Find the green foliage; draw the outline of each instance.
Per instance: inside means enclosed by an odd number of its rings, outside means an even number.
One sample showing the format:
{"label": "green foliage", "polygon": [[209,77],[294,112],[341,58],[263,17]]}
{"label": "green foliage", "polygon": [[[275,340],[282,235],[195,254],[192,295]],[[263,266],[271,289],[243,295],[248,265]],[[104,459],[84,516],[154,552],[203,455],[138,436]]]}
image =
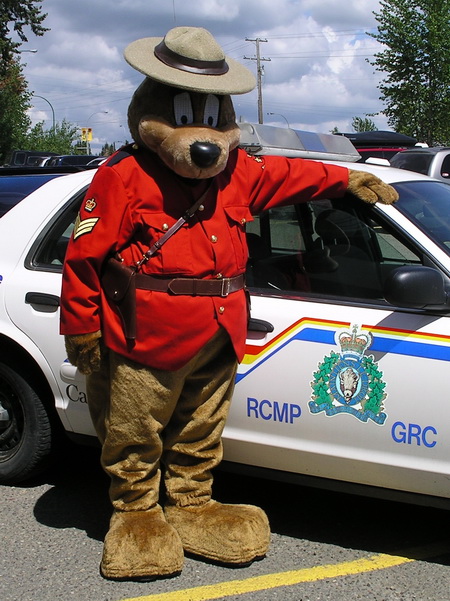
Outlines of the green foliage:
{"label": "green foliage", "polygon": [[313,397],[314,402],[319,405],[327,405],[331,407],[333,402],[333,398],[329,389],[329,378],[332,368],[339,359],[339,354],[332,351],[328,357],[324,357],[323,362],[318,367],[318,371],[314,372],[313,377],[314,379],[312,383]]}
{"label": "green foliage", "polygon": [[382,373],[378,368],[372,358],[368,357],[363,357],[362,362],[363,365],[369,378],[370,384],[369,389],[368,398],[364,405],[364,410],[372,412],[376,414],[383,410],[383,402],[386,397],[385,389],[386,385],[382,380]]}
{"label": "green foliage", "polygon": [[367,118],[363,118],[355,116],[352,121],[352,125],[353,131],[358,132],[378,131],[375,123],[371,119]]}
{"label": "green foliage", "polygon": [[450,143],[450,97],[449,93],[450,81],[450,0],[380,0],[380,12],[373,12],[379,24],[377,34],[369,34],[386,47],[375,55],[375,60],[371,63],[380,71],[387,74],[384,80],[380,85],[381,98],[385,103],[389,125],[398,132],[415,137],[420,141],[433,145],[440,143],[446,144]]}
{"label": "green foliage", "polygon": [[[35,0],[0,0],[0,164],[4,163],[5,159],[11,151],[24,148],[26,133],[31,123],[26,111],[30,108],[30,99],[31,95],[28,91],[27,83],[22,74],[22,68],[18,60],[21,43],[29,41],[24,28],[29,27],[34,35],[42,36],[47,30],[42,24],[47,14],[41,14],[41,4]],[[16,33],[20,41],[12,41],[11,36],[12,30]]]}
{"label": "green foliage", "polygon": [[6,64],[2,64],[2,72],[0,80],[0,164],[3,164],[6,158],[12,150],[23,148],[23,141],[31,122],[26,112],[30,105],[29,100],[31,95],[27,89],[27,83],[22,74],[22,66],[15,60],[11,60]]}
{"label": "green foliage", "polygon": [[114,144],[111,144],[105,143],[102,148],[100,154],[102,156],[108,156],[112,155],[115,151]]}
{"label": "green foliage", "polygon": [[54,128],[44,131],[43,122],[37,123],[25,137],[23,149],[51,152],[55,152],[59,154],[85,154],[85,151],[76,151],[74,144],[79,136],[78,127],[64,120],[60,123],[56,123]]}
{"label": "green foliage", "polygon": [[[48,30],[42,24],[47,15],[41,13],[41,4],[36,0],[0,0],[0,56],[3,62],[9,62],[18,51],[22,42],[29,42],[25,31],[25,27],[29,27],[34,35],[41,36]],[[15,31],[21,41],[17,42],[12,41],[10,34],[11,28]]]}

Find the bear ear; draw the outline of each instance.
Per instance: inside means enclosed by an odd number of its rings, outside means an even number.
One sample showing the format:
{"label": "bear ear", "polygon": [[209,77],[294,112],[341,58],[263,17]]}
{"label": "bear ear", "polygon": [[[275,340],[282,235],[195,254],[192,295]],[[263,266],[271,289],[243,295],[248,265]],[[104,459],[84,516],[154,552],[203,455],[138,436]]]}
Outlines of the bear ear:
{"label": "bear ear", "polygon": [[148,78],[146,78],[135,91],[128,108],[128,124],[133,140],[140,145],[144,145],[139,134],[139,123],[144,116],[150,114],[158,116],[172,124],[174,120],[173,111],[173,95],[179,91],[175,88],[165,85]]}

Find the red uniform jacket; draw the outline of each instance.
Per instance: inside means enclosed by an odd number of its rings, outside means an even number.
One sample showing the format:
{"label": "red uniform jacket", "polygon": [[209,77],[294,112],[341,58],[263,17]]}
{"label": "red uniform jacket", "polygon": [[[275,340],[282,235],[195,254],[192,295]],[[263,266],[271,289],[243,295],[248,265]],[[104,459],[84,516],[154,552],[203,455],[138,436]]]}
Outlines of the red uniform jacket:
{"label": "red uniform jacket", "polygon": [[[189,185],[162,163],[156,154],[141,150],[133,151],[130,146],[127,152],[121,151],[100,168],[94,178],[80,210],[79,218],[69,245],[64,266],[61,305],[61,333],[68,335],[83,334],[101,330],[107,347],[140,363],[163,370],[175,370],[190,360],[221,326],[227,330],[233,343],[238,360],[242,359],[245,347],[247,310],[245,291],[232,292],[228,297],[176,296],[163,292],[137,290],[137,338],[132,342],[125,339],[120,319],[113,305],[104,297],[99,280],[99,273],[106,258],[119,250],[127,265],[138,261],[153,243],[167,231],[200,195],[207,182]],[[343,196],[348,183],[348,169],[310,161],[280,157],[250,157],[242,149],[231,152],[227,168],[214,178],[203,204],[205,209],[197,212],[143,267],[143,273],[204,278],[231,277],[245,272],[248,253],[245,235],[245,224],[253,219],[252,215],[271,207],[296,203],[320,198]]]}

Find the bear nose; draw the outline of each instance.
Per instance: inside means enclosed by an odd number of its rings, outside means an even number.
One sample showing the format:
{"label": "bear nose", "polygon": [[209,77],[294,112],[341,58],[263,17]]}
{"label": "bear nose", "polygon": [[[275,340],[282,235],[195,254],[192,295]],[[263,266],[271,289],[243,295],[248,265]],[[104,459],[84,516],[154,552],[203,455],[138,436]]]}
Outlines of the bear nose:
{"label": "bear nose", "polygon": [[203,168],[212,166],[216,161],[221,153],[220,149],[216,144],[204,142],[194,142],[190,147],[190,151],[191,157],[194,163],[199,167]]}

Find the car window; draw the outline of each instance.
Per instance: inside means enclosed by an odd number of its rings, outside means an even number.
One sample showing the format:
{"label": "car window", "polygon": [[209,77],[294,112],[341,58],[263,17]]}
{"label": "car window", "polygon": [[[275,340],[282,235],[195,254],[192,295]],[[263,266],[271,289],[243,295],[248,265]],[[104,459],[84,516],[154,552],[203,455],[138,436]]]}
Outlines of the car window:
{"label": "car window", "polygon": [[449,154],[444,157],[444,158],[442,162],[440,173],[441,177],[446,178],[450,178],[450,154]]}
{"label": "car window", "polygon": [[78,213],[81,202],[85,195],[86,188],[76,194],[55,217],[47,226],[38,238],[31,249],[26,262],[27,266],[32,269],[61,272],[69,240],[71,236]]}
{"label": "car window", "polygon": [[398,168],[408,170],[427,175],[429,171],[434,155],[430,153],[418,153],[403,151],[395,155],[391,160],[391,166]]}
{"label": "car window", "polygon": [[273,209],[256,218],[248,227],[247,236],[249,248],[249,259],[247,271],[247,284],[251,287],[272,291],[283,290],[295,294],[309,293],[358,299],[383,300],[383,286],[386,276],[396,266],[422,264],[419,254],[374,211],[367,205],[346,199],[311,202],[297,206]]}

